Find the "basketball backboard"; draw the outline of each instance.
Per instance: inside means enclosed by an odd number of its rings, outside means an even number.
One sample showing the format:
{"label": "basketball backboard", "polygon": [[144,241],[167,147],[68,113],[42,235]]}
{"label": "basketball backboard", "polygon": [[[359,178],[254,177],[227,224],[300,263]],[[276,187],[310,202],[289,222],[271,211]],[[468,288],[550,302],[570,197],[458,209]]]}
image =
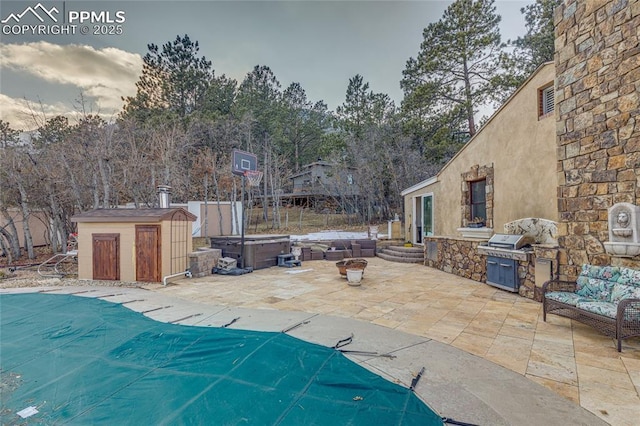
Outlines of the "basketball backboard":
{"label": "basketball backboard", "polygon": [[242,176],[247,171],[253,171],[257,170],[257,156],[251,153],[235,149],[234,148],[232,155],[232,173],[235,175]]}

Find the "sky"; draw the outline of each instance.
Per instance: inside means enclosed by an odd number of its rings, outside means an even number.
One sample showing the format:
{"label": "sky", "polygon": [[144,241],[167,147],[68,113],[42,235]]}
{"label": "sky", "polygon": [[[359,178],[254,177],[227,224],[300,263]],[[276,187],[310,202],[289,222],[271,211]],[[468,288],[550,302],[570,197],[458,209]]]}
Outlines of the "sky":
{"label": "sky", "polygon": [[[399,84],[407,60],[418,55],[424,27],[442,17],[444,11],[451,2],[426,0],[404,1],[310,1],[103,1],[1,1],[0,5],[0,119],[9,122],[14,129],[27,130],[37,127],[43,119],[62,114],[77,118],[81,111],[100,114],[107,119],[115,117],[122,107],[122,97],[136,95],[135,84],[142,70],[142,57],[148,52],[148,43],[163,44],[185,34],[199,42],[201,55],[212,61],[216,75],[224,74],[240,82],[257,65],[269,65],[284,89],[293,82],[300,82],[311,102],[323,100],[332,111],[343,103],[349,79],[360,73],[375,93],[387,93],[399,106],[403,96]],[[525,21],[520,9],[533,1],[496,0],[496,9],[502,20],[500,28],[503,40],[513,39],[525,33]]]}

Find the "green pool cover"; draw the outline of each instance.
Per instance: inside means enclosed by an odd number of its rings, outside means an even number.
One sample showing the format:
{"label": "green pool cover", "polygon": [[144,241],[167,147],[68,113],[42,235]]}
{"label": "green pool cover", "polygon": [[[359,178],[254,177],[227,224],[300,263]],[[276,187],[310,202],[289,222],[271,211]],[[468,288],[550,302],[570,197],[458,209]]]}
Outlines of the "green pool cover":
{"label": "green pool cover", "polygon": [[[1,424],[160,425],[275,425],[442,425],[443,421],[408,389],[390,382],[352,362],[336,350],[302,341],[286,334],[176,325],[157,322],[119,305],[99,300],[67,295],[14,294],[0,296],[0,379]],[[38,412],[30,416],[21,410],[34,407]]]}

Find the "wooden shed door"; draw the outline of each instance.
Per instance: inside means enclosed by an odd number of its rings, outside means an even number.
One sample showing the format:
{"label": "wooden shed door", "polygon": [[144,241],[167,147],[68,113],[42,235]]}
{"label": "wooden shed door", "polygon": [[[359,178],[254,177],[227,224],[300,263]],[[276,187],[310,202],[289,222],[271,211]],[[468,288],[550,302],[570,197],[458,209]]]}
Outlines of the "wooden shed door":
{"label": "wooden shed door", "polygon": [[156,225],[136,225],[135,229],[136,233],[135,239],[136,247],[136,280],[146,282],[161,282],[161,258],[160,235],[160,227]]}
{"label": "wooden shed door", "polygon": [[92,234],[92,244],[93,258],[92,262],[93,268],[93,280],[120,280],[119,234]]}

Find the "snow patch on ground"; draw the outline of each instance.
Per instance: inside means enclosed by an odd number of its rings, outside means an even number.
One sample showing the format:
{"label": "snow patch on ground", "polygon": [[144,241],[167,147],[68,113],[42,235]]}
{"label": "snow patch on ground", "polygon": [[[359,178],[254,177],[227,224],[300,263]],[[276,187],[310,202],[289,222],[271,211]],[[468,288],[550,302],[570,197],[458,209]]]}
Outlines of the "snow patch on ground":
{"label": "snow patch on ground", "polygon": [[[355,232],[335,230],[327,230],[323,231],[301,235],[290,235],[291,241],[320,241],[345,240],[353,240],[368,239],[370,238],[367,232]],[[386,238],[386,234],[378,234],[378,239]]]}

